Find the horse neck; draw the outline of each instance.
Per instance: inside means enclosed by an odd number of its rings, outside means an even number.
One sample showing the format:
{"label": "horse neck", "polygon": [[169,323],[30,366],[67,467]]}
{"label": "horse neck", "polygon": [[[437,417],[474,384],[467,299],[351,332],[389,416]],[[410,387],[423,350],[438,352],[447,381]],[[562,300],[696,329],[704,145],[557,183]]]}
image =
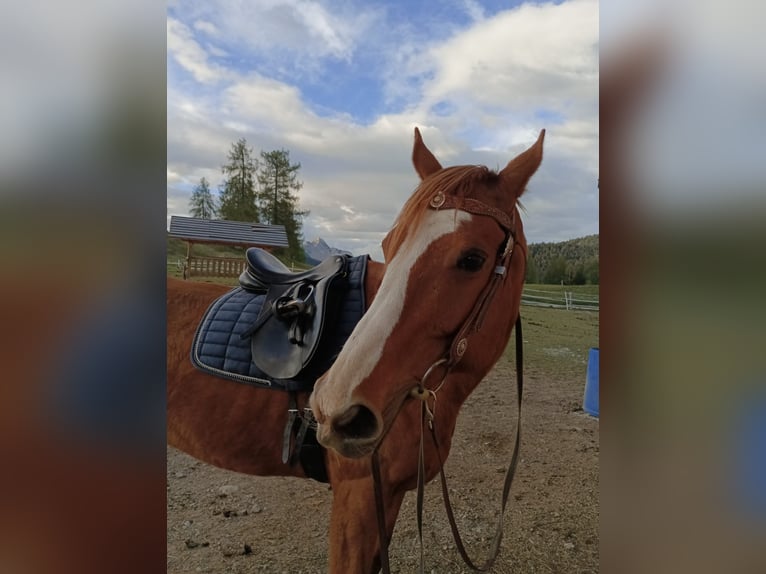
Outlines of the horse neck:
{"label": "horse neck", "polygon": [[385,264],[369,259],[368,262],[365,278],[365,292],[366,304],[365,311],[368,310],[378,291],[383,278],[383,276],[385,269]]}

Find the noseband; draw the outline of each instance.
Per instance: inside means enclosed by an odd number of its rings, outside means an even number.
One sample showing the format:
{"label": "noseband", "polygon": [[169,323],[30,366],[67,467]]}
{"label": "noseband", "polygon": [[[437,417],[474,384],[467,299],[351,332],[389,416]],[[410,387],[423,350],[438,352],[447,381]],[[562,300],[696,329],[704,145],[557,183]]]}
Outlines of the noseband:
{"label": "noseband", "polygon": [[[410,392],[410,396],[421,400],[421,421],[417,489],[417,517],[420,548],[420,573],[424,572],[424,554],[422,538],[422,523],[423,497],[425,478],[424,429],[428,426],[438,460],[444,503],[457,549],[467,565],[473,570],[484,572],[491,568],[499,553],[503,530],[503,520],[508,497],[518,461],[521,426],[521,403],[523,387],[523,346],[520,314],[515,320],[517,398],[518,412],[516,436],[513,452],[504,483],[500,515],[490,555],[482,566],[476,566],[467,554],[456,524],[449,496],[440,449],[434,425],[436,397],[451,371],[463,357],[467,349],[470,335],[480,330],[487,310],[491,303],[498,288],[507,276],[516,247],[515,208],[511,216],[476,199],[447,196],[439,190],[428,203],[431,209],[455,209],[482,216],[492,217],[506,233],[504,244],[499,248],[492,276],[478,297],[472,309],[455,335],[445,355],[434,362],[426,371],[416,387]],[[378,522],[381,567],[384,574],[390,574],[387,535],[381,484],[378,446],[372,454],[372,471]],[[426,382],[439,367],[444,368],[444,375],[434,389],[426,388]],[[519,244],[525,258],[526,254]]]}

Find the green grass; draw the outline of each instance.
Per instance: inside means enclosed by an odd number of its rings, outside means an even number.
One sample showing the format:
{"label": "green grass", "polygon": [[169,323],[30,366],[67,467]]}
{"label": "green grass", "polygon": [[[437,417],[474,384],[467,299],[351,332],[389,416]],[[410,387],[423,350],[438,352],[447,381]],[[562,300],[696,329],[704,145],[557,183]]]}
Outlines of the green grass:
{"label": "green grass", "polygon": [[[599,313],[592,311],[578,311],[529,306],[522,306],[521,311],[524,343],[524,356],[525,370],[560,379],[584,378],[588,359],[589,348],[599,346]],[[508,358],[512,358],[514,351],[513,335],[506,352]]]}

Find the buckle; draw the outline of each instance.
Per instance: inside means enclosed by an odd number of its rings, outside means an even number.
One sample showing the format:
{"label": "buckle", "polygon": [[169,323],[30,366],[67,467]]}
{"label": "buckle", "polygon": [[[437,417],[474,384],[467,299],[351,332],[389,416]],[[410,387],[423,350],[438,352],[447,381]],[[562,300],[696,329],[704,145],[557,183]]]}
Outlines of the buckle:
{"label": "buckle", "polygon": [[504,259],[512,253],[515,245],[515,243],[513,235],[509,233],[507,242],[502,255],[502,259]]}
{"label": "buckle", "polygon": [[440,190],[433,196],[429,204],[432,207],[436,209],[440,208],[444,204],[446,200],[446,195]]}

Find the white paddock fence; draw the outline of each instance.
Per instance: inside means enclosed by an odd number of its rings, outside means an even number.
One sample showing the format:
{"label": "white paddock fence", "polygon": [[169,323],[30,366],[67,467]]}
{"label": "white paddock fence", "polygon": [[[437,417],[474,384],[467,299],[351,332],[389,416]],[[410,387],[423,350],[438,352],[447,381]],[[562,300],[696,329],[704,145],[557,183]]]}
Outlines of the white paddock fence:
{"label": "white paddock fence", "polygon": [[530,289],[525,288],[522,295],[521,303],[525,305],[558,308],[570,310],[584,310],[599,311],[599,299],[598,295],[575,294],[564,289],[560,292]]}

